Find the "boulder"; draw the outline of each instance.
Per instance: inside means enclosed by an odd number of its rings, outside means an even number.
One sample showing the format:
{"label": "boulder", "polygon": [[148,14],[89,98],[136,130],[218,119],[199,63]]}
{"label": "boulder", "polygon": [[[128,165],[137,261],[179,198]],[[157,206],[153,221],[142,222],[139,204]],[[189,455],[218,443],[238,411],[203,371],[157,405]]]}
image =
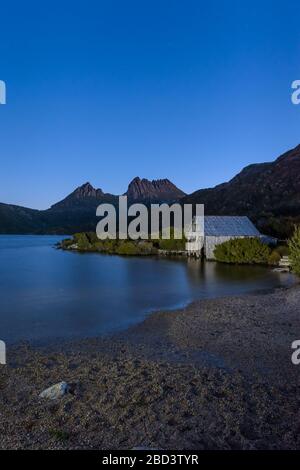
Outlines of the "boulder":
{"label": "boulder", "polygon": [[66,382],[62,381],[48,388],[41,392],[39,396],[42,398],[50,399],[53,400],[58,399],[65,395],[69,390],[69,386]]}

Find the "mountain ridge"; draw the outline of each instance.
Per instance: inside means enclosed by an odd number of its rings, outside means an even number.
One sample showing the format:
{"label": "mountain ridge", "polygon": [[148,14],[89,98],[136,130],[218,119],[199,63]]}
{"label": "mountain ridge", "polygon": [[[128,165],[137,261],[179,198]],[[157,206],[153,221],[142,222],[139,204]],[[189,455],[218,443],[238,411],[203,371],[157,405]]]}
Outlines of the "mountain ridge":
{"label": "mountain ridge", "polygon": [[102,189],[98,188],[94,188],[89,182],[87,182],[80,186],[79,186],[71,193],[62,200],[52,205],[49,210],[65,209],[70,208],[78,207],[89,204],[95,203],[108,202],[116,202],[118,196],[108,193],[104,193]]}
{"label": "mountain ridge", "polygon": [[[87,182],[78,187],[63,199],[54,204],[49,208],[45,210],[40,210],[28,208],[10,204],[0,203],[0,234],[71,234],[82,231],[90,231],[94,230],[99,219],[96,218],[96,209],[100,203],[110,203],[117,206],[119,195],[114,195],[109,193],[105,193],[102,189],[93,187],[90,182]],[[148,204],[154,202],[158,203],[175,201],[184,196],[186,194],[178,188],[168,179],[149,180],[136,177],[129,184],[126,193],[129,203],[135,202],[139,202]]]}
{"label": "mountain ridge", "polygon": [[[294,148],[281,155],[273,162],[258,163],[249,165],[244,168],[228,182],[220,184],[212,188],[198,190],[182,199],[182,203],[200,203],[205,205],[205,214],[210,215],[248,215],[260,228],[268,233],[276,233],[279,237],[281,230],[283,236],[292,230],[292,225],[300,219],[300,144]],[[284,218],[287,223],[286,232],[277,226],[279,221],[283,226]]]}
{"label": "mountain ridge", "polygon": [[[274,162],[255,163],[246,166],[228,182],[222,183],[212,188],[201,189],[187,195],[168,179],[149,180],[145,178],[136,177],[129,183],[127,191],[123,194],[128,195],[128,202],[157,203],[165,202],[170,203],[176,202],[194,204],[204,204],[206,215],[246,215],[256,224],[261,231],[282,238],[289,236],[295,223],[300,223],[300,145],[279,156]],[[14,205],[0,203],[0,233],[64,233],[69,234],[80,231],[94,230],[97,222],[96,214],[96,208],[102,201],[118,205],[118,196],[105,192],[101,189],[96,189],[88,182],[77,188],[64,199],[52,205],[49,209],[41,211]]]}
{"label": "mountain ridge", "polygon": [[129,200],[134,201],[154,201],[158,200],[162,202],[171,202],[176,201],[185,196],[186,194],[167,178],[154,180],[151,181],[145,178],[135,177],[129,184],[127,190],[125,194]]}

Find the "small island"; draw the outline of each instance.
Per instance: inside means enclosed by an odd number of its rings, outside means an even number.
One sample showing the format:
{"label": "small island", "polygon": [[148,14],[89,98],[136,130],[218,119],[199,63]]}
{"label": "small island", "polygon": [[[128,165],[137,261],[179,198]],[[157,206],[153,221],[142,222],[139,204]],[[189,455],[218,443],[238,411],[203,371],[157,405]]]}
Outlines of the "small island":
{"label": "small island", "polygon": [[165,239],[159,238],[152,240],[134,240],[128,239],[126,240],[114,239],[99,240],[95,232],[88,232],[76,233],[70,238],[62,240],[58,245],[59,248],[66,250],[84,252],[97,252],[105,254],[110,254],[134,256],[139,256],[175,254],[182,255],[186,254],[185,247],[186,242],[185,238],[179,239],[174,239],[174,232],[171,228],[171,239]]}

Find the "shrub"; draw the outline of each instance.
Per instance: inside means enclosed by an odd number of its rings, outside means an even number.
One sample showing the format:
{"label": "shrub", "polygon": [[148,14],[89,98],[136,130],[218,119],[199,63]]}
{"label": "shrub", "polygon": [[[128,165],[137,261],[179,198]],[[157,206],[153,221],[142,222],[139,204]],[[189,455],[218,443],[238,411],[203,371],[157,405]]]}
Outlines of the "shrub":
{"label": "shrub", "polygon": [[170,250],[170,251],[174,250],[179,251],[185,249],[185,238],[179,239],[174,239],[174,229],[170,228],[171,240],[161,240],[161,234],[158,234],[157,240],[123,240],[117,239],[113,240],[111,239],[99,240],[96,233],[92,232],[87,232],[77,233],[70,239],[63,240],[60,244],[62,248],[66,249],[73,244],[77,245],[79,251],[100,252],[108,254],[133,255],[146,255],[157,254],[158,249]]}
{"label": "shrub", "polygon": [[79,250],[87,250],[91,247],[87,234],[83,232],[84,233],[78,233],[74,235],[74,239],[77,244]]}
{"label": "shrub", "polygon": [[181,251],[185,250],[185,241],[183,241],[183,239],[169,239],[163,240],[159,240],[159,249],[163,250],[172,251]]}
{"label": "shrub", "polygon": [[70,238],[68,238],[61,241],[61,246],[66,249],[70,247],[70,246],[74,244],[74,240]]}
{"label": "shrub", "polygon": [[[109,239],[104,239],[106,240],[102,240],[101,243],[97,242],[97,246],[100,247],[100,251],[111,254],[115,253],[117,246],[117,240]],[[102,246],[102,250],[101,248]]]}
{"label": "shrub", "polygon": [[271,249],[267,245],[262,243],[259,239],[255,238],[235,238],[218,245],[216,247],[214,251],[214,255],[216,260],[222,262],[228,263],[245,264],[268,264],[270,253],[271,255]]}
{"label": "shrub", "polygon": [[122,255],[134,255],[139,254],[139,250],[135,244],[131,241],[125,241],[120,243],[116,250],[116,253]]}
{"label": "shrub", "polygon": [[86,235],[90,243],[93,244],[97,243],[99,240],[96,233],[94,232],[87,232]]}
{"label": "shrub", "polygon": [[270,255],[268,260],[268,264],[273,265],[278,265],[281,258],[281,255],[277,250],[273,250]]}
{"label": "shrub", "polygon": [[145,255],[157,254],[157,250],[152,242],[147,240],[139,240],[136,245],[138,249],[140,254]]}
{"label": "shrub", "polygon": [[289,258],[290,258],[291,265],[292,269],[296,274],[300,275],[300,226],[296,226],[292,238],[288,241],[288,245],[290,252]]}
{"label": "shrub", "polygon": [[174,227],[170,227],[170,239],[162,239],[162,235],[161,233],[159,234],[157,239],[155,242],[155,244],[159,249],[169,251],[184,251],[185,249],[186,239],[183,233],[182,234],[182,238],[175,238],[175,232]]}

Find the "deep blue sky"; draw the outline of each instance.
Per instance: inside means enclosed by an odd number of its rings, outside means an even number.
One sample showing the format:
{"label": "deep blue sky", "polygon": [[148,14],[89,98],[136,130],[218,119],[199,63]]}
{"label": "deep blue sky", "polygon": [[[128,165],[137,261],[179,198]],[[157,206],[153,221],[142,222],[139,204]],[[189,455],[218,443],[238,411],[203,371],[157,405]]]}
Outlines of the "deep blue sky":
{"label": "deep blue sky", "polygon": [[214,185],[229,179],[244,166],[252,162],[269,161],[300,142],[300,108],[291,104],[291,81],[300,78],[300,0],[216,0],[212,2],[197,0],[140,0],[56,1],[29,1],[1,2],[0,55],[0,78],[7,83],[7,106],[0,106],[0,201],[44,209],[87,181],[107,192],[123,193],[130,179],[138,175],[152,179],[167,177],[187,192]]}

